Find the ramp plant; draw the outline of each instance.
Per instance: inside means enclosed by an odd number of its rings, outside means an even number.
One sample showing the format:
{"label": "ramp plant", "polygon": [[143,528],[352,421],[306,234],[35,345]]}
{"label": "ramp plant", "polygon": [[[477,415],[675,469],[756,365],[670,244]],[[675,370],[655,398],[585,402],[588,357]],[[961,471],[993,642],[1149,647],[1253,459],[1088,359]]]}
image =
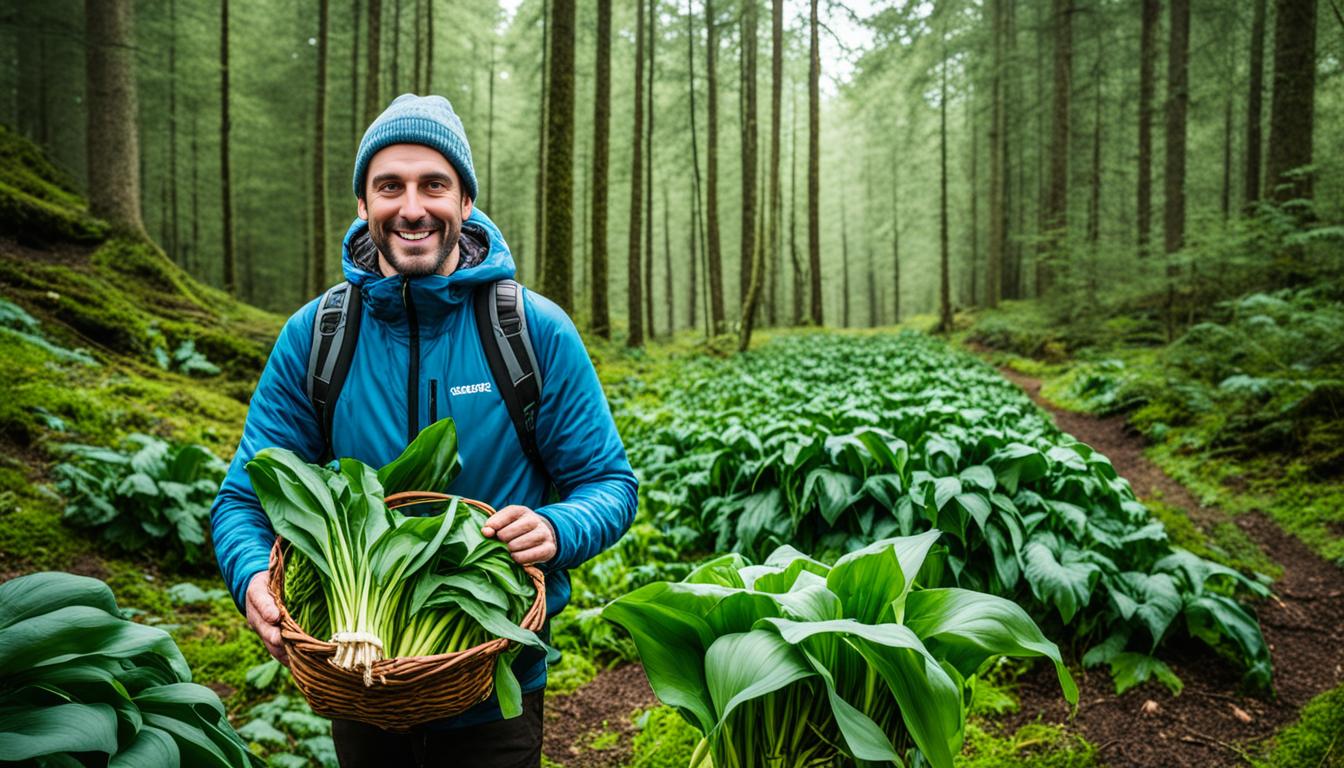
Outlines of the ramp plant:
{"label": "ramp plant", "polygon": [[1242,598],[1269,595],[1261,580],[1178,549],[1105,456],[1060,431],[1022,392],[991,368],[928,337],[907,333],[880,337],[797,336],[782,339],[732,362],[696,361],[660,397],[627,404],[628,439],[650,512],[664,530],[695,541],[706,551],[735,551],[757,558],[783,542],[818,557],[832,557],[889,536],[912,535],[937,527],[948,551],[939,584],[989,592],[1021,603],[1056,638],[1090,650],[1089,663],[1110,663],[1122,687],[1164,667],[1153,655],[1165,640],[1185,634],[1223,652],[1241,666],[1248,683],[1264,687],[1270,682],[1270,655],[1252,608]]}
{"label": "ramp plant", "polygon": [[496,683],[505,715],[521,711],[520,690],[509,665],[522,645],[544,647],[536,634],[518,626],[537,595],[533,584],[502,543],[481,533],[487,514],[478,506],[455,495],[445,502],[419,503],[413,508],[428,514],[412,515],[388,508],[383,498],[402,491],[440,491],[447,488],[460,469],[454,423],[444,419],[422,432],[398,459],[377,471],[353,458],[342,459],[337,470],[309,464],[288,449],[264,449],[246,466],[255,490],[277,534],[290,543],[291,562],[286,571],[286,608],[309,634],[329,637],[338,646],[333,662],[346,669],[363,670],[365,685],[372,685],[372,662],[386,658],[459,652],[496,636],[520,643],[497,659]]}
{"label": "ramp plant", "polygon": [[960,750],[972,678],[995,656],[1046,657],[1054,663],[1066,699],[1076,704],[1077,690],[1056,648],[1017,604],[995,596],[957,588],[919,589],[920,574],[937,563],[928,556],[940,533],[936,529],[917,536],[883,539],[827,565],[783,545],[760,565],[751,565],[739,554],[722,555],[702,565],[681,581],[652,583],[611,602],[602,614],[631,633],[651,684],[660,701],[678,710],[704,736],[692,765],[709,756],[715,768],[784,768],[860,764],[928,765],[949,768]]}
{"label": "ramp plant", "polygon": [[16,578],[0,585],[0,763],[61,766],[100,765],[131,768],[174,768],[185,765],[207,768],[242,768],[262,765],[231,727],[219,698],[210,689],[192,683],[190,670],[172,638],[162,630],[123,619],[110,589],[100,580],[65,573],[45,572]]}

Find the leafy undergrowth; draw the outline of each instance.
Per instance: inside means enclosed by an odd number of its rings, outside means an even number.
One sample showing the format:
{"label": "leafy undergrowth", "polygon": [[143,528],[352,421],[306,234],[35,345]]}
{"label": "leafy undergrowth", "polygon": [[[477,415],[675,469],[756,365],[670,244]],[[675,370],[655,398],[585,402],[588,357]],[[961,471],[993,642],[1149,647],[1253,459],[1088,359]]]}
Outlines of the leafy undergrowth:
{"label": "leafy undergrowth", "polygon": [[[1266,293],[1252,293],[1212,305],[1203,318],[1168,345],[1157,345],[1152,338],[1083,333],[1043,310],[1038,302],[1012,303],[976,317],[967,338],[975,343],[996,345],[990,359],[1043,380],[1042,395],[1063,408],[1102,415],[1121,414],[1150,441],[1149,458],[1206,502],[1232,513],[1263,511],[1323,556],[1344,566],[1344,294],[1336,284],[1324,282],[1302,288]],[[1052,351],[1028,341],[1034,332],[1077,341]],[[1047,321],[1048,332],[1034,330]]]}

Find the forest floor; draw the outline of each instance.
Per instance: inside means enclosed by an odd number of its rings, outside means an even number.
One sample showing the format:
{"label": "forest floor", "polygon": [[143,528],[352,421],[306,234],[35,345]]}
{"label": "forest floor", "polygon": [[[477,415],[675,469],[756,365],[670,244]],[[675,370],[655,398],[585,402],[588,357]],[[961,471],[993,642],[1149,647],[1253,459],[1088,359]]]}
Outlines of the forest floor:
{"label": "forest floor", "polygon": [[[1302,707],[1314,696],[1344,682],[1344,571],[1325,561],[1262,514],[1254,513],[1229,517],[1271,560],[1283,567],[1282,576],[1272,585],[1274,597],[1259,604],[1258,613],[1273,662],[1273,698],[1244,693],[1233,669],[1201,647],[1172,645],[1163,659],[1186,685],[1178,697],[1154,681],[1117,696],[1104,670],[1095,670],[1079,679],[1080,705],[1072,721],[1051,674],[1039,667],[1019,680],[1019,722],[1041,717],[1047,721],[1067,724],[1097,746],[1102,763],[1115,768],[1160,766],[1209,768],[1244,764],[1247,745],[1265,738],[1296,718]],[[1006,377],[1024,389],[1067,432],[1106,455],[1142,501],[1157,500],[1183,511],[1204,531],[1230,519],[1223,511],[1205,505],[1145,457],[1143,439],[1128,429],[1123,416],[1099,417],[1065,411],[1040,397],[1041,382],[1009,369],[1000,369]]]}
{"label": "forest floor", "polygon": [[[1193,494],[1144,456],[1144,439],[1127,427],[1123,416],[1101,417],[1067,411],[1040,397],[1041,381],[1005,367],[1000,371],[1050,413],[1060,428],[1106,455],[1142,501],[1158,501],[1185,514],[1204,532],[1230,520],[1270,559],[1282,567],[1282,576],[1273,584],[1274,596],[1258,605],[1258,613],[1273,662],[1273,695],[1246,692],[1233,668],[1198,644],[1169,644],[1163,659],[1185,684],[1178,696],[1157,682],[1146,683],[1117,696],[1105,669],[1082,670],[1078,677],[1081,703],[1072,718],[1049,665],[1038,665],[1017,680],[1018,712],[1001,723],[1010,730],[1033,721],[1059,724],[1096,746],[1099,763],[1114,768],[1214,768],[1247,764],[1259,743],[1295,719],[1312,696],[1344,683],[1344,573],[1261,513],[1233,515],[1200,503]],[[571,694],[548,697],[544,753],[552,764],[578,768],[628,765],[636,730],[631,716],[657,704],[639,665],[627,665],[607,670]]]}

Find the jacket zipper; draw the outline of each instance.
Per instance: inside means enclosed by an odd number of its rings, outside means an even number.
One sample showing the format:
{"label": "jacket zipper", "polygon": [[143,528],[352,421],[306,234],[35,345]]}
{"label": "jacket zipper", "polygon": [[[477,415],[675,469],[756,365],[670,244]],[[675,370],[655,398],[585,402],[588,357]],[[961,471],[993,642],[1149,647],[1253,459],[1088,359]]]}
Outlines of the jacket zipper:
{"label": "jacket zipper", "polygon": [[408,416],[407,429],[407,443],[413,442],[419,433],[418,402],[418,383],[420,363],[420,345],[418,320],[409,287],[409,277],[403,277],[402,292],[403,303],[407,314],[409,330],[409,366],[407,388]]}
{"label": "jacket zipper", "polygon": [[431,379],[429,382],[429,423],[433,424],[437,422],[437,379]]}

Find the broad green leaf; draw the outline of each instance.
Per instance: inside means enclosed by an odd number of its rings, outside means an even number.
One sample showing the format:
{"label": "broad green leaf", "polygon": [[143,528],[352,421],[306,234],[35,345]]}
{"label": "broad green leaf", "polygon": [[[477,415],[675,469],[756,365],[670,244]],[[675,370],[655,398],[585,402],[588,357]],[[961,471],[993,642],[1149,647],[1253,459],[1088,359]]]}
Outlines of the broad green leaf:
{"label": "broad green leaf", "polygon": [[934,658],[950,662],[964,678],[976,674],[985,662],[997,656],[1029,657],[1044,656],[1053,662],[1066,698],[1071,703],[1077,702],[1077,688],[1064,665],[1057,646],[1045,638],[1035,623],[1019,605],[997,596],[960,589],[926,589],[913,592],[906,599],[905,625],[921,639]]}
{"label": "broad green leaf", "polygon": [[80,605],[95,608],[115,617],[121,617],[112,591],[105,583],[97,579],[61,572],[41,572],[15,578],[0,584],[0,630],[25,619],[69,606]]}
{"label": "broad green leaf", "polygon": [[190,680],[190,670],[172,638],[163,630],[126,621],[96,608],[74,605],[25,619],[0,630],[0,669],[13,670],[58,664],[76,657],[92,654],[113,658],[128,658],[149,652],[162,656],[180,680]]}
{"label": "broad green leaf", "polygon": [[809,472],[804,488],[804,499],[811,499],[815,493],[821,514],[828,525],[834,525],[840,514],[853,503],[860,487],[860,479],[851,475],[825,468],[818,468]]}
{"label": "broad green leaf", "polygon": [[113,757],[109,763],[109,768],[178,768],[183,765],[180,751],[174,739],[163,730],[147,725],[138,731],[133,742],[119,753]]}
{"label": "broad green leaf", "polygon": [[[1183,603],[1174,581],[1167,573],[1148,575],[1138,572],[1127,572],[1119,575],[1121,594],[1133,601],[1132,615],[1136,616],[1147,628],[1152,638],[1152,649],[1156,648],[1173,620],[1180,613]],[[1113,597],[1117,594],[1117,590],[1112,590]]]}
{"label": "broad green leaf", "polygon": [[717,717],[716,729],[722,728],[736,707],[742,703],[779,690],[797,681],[813,676],[814,672],[804,661],[798,651],[774,632],[762,629],[746,632],[725,634],[717,638],[706,650],[704,658],[705,675],[711,700]]}
{"label": "broad green leaf", "polygon": [[1047,547],[1037,541],[1029,541],[1024,549],[1024,574],[1035,596],[1040,600],[1056,607],[1063,622],[1070,622],[1078,609],[1089,604],[1093,588],[1100,574],[1100,570],[1095,564],[1068,559],[1062,564]]}
{"label": "broad green leaf", "polygon": [[512,654],[500,654],[496,659],[495,682],[495,690],[503,719],[512,719],[522,714],[522,705],[521,701],[522,693],[520,684],[511,668]]}
{"label": "broad green leaf", "polygon": [[455,424],[452,419],[441,419],[420,432],[397,459],[380,469],[377,474],[380,483],[388,495],[406,491],[424,491],[446,493],[461,468],[458,456],[458,445]]}
{"label": "broad green leaf", "polygon": [[1186,597],[1184,613],[1190,633],[1215,646],[1222,638],[1229,641],[1236,647],[1247,664],[1246,679],[1255,686],[1265,687],[1269,686],[1271,663],[1270,656],[1258,623],[1248,611],[1234,600],[1222,595],[1205,594]]}
{"label": "broad green leaf", "polygon": [[118,748],[116,715],[112,707],[105,704],[68,703],[47,707],[0,708],[0,762],[15,762],[60,752],[98,752],[110,755],[115,754]]}

